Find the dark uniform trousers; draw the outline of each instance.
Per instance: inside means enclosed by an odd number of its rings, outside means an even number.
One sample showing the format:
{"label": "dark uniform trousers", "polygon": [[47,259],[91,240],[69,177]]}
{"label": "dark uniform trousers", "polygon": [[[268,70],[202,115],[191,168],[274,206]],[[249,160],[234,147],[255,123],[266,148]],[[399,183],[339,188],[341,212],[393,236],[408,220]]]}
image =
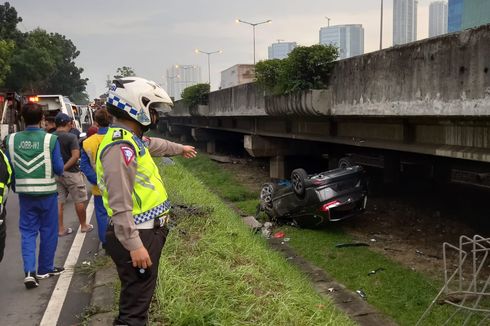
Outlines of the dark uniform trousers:
{"label": "dark uniform trousers", "polygon": [[156,285],[158,273],[158,268],[160,256],[168,234],[168,229],[165,227],[160,227],[153,229],[143,229],[139,230],[140,237],[145,247],[148,251],[153,264],[150,269],[150,276],[146,279],[140,278],[137,273],[137,269],[133,267],[129,251],[124,248],[116,237],[114,232],[114,228],[111,224],[106,231],[106,251],[110,255],[116,266],[119,277],[121,281],[121,287],[118,318],[114,321],[114,325],[142,326],[147,325],[148,317],[148,311]]}

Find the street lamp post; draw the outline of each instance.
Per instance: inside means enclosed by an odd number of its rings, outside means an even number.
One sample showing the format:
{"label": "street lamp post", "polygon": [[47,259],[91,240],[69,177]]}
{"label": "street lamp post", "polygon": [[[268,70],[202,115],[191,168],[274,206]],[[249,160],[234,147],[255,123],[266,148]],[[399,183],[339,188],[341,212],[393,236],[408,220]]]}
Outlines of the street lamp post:
{"label": "street lamp post", "polygon": [[380,50],[382,50],[382,46],[383,32],[383,0],[381,0],[381,5],[380,22]]}
{"label": "street lamp post", "polygon": [[268,20],[256,23],[251,23],[246,21],[240,20],[242,19],[237,19],[236,22],[239,23],[243,23],[252,26],[253,30],[253,49],[254,63],[255,66],[256,62],[256,54],[255,56],[256,50],[256,46],[255,37],[256,39],[255,31],[255,27],[259,25],[272,22],[270,19]]}
{"label": "street lamp post", "polygon": [[210,57],[212,54],[221,53],[224,51],[220,50],[209,52],[203,51],[199,49],[195,49],[195,53],[200,54],[198,53],[207,54],[208,58],[208,82],[211,86],[210,77]]}

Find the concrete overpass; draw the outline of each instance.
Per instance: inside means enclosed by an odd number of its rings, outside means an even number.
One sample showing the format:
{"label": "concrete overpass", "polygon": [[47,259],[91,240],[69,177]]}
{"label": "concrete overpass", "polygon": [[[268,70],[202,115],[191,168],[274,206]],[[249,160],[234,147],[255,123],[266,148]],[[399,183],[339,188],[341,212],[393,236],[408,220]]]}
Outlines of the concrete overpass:
{"label": "concrete overpass", "polygon": [[175,109],[162,119],[163,129],[174,135],[193,136],[196,140],[208,142],[208,151],[214,151],[216,142],[227,137],[227,132],[242,135],[244,147],[253,156],[271,158],[271,177],[284,177],[287,173],[287,156],[327,153],[331,167],[336,166],[341,158],[364,164],[384,167],[388,174],[396,174],[402,164],[418,164],[430,167],[430,174],[443,178],[489,186],[490,156],[490,24],[479,28],[420,41],[340,61],[335,64],[328,89],[306,91],[298,94],[283,96],[269,96],[253,83],[212,92],[209,97],[209,105],[189,108],[177,101]]}

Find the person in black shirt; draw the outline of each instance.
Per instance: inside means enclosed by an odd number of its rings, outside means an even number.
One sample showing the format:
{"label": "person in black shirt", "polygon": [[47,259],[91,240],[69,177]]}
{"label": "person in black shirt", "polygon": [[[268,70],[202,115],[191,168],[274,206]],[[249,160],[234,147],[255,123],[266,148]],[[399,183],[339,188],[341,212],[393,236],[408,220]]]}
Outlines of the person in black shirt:
{"label": "person in black shirt", "polygon": [[64,164],[64,171],[63,175],[57,178],[58,192],[59,220],[59,235],[62,236],[72,233],[73,229],[64,227],[63,218],[63,214],[64,204],[69,193],[73,199],[76,211],[81,227],[81,232],[88,232],[93,229],[93,225],[86,223],[85,201],[87,200],[87,192],[85,180],[80,170],[78,162],[80,155],[80,149],[77,137],[74,134],[70,133],[72,118],[63,113],[58,113],[55,119],[57,129],[54,134],[57,135],[59,140]]}

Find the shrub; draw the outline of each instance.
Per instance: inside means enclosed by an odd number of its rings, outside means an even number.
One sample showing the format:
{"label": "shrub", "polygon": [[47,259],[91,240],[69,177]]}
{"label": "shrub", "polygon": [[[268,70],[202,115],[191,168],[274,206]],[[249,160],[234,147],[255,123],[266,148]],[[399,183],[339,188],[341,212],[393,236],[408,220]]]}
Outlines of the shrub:
{"label": "shrub", "polygon": [[185,88],[181,94],[182,99],[187,106],[191,108],[200,105],[208,105],[208,97],[210,90],[210,84],[206,83],[201,83]]}
{"label": "shrub", "polygon": [[281,60],[277,59],[261,61],[256,66],[256,73],[257,83],[273,94],[285,94],[308,89],[319,89],[327,87],[329,78],[333,67],[333,61],[337,59],[338,55],[338,49],[331,45],[315,45],[307,47],[300,46],[291,51],[287,58]]}

